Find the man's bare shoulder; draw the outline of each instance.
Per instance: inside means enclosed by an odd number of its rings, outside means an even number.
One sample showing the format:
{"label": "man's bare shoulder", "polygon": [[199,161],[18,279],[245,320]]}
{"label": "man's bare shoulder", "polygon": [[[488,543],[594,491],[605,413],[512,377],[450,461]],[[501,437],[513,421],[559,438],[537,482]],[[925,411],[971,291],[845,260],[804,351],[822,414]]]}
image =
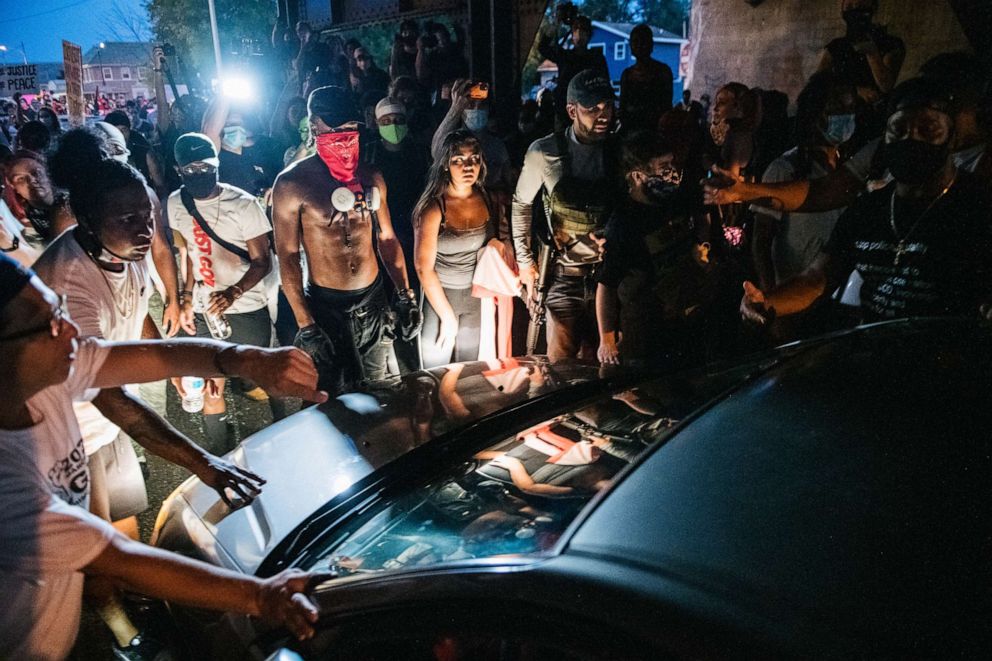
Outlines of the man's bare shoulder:
{"label": "man's bare shoulder", "polygon": [[319,168],[324,168],[324,173],[326,173],[326,168],[315,154],[289,165],[276,178],[275,185],[285,187],[312,181],[314,177],[323,174]]}

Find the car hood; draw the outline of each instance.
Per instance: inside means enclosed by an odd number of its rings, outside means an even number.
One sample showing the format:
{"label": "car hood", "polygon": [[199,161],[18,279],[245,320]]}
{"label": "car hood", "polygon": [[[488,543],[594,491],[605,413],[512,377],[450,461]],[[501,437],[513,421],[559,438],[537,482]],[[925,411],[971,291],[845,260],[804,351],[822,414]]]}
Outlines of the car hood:
{"label": "car hood", "polygon": [[[551,368],[540,358],[456,364],[379,384],[366,392],[345,394],[320,406],[308,408],[252,435],[227,456],[231,461],[262,476],[266,481],[262,493],[249,504],[231,509],[214,490],[194,477],[181,484],[163,505],[152,543],[174,550],[193,548],[204,559],[249,573],[254,572],[273,547],[315,511],[367,475],[423,443],[484,419],[489,414],[597,376],[597,368],[577,363],[560,363]],[[171,526],[181,528],[181,540],[159,534],[169,518]]]}

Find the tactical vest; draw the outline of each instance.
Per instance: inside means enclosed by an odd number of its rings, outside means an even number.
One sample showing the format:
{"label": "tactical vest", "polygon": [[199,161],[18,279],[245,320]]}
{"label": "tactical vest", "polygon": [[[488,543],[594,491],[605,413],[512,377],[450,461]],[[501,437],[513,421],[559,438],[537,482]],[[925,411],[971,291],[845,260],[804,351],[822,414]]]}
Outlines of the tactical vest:
{"label": "tactical vest", "polygon": [[[588,234],[604,228],[612,209],[611,184],[607,176],[595,181],[580,179],[574,176],[567,136],[563,133],[555,133],[562,169],[562,176],[550,194],[546,190],[543,198],[546,213],[550,221],[553,237],[560,254],[560,261],[570,264],[593,264],[601,261],[600,252]],[[606,164],[606,156],[604,152],[604,171]]]}

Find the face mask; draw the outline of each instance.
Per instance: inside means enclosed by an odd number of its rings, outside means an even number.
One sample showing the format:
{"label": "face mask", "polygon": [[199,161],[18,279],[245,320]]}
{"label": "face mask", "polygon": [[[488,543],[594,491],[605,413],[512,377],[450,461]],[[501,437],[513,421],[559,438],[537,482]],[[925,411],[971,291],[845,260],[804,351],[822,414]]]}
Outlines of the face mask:
{"label": "face mask", "polygon": [[855,131],[855,114],[827,115],[827,126],[825,130],[822,130],[822,134],[829,144],[836,146],[847,142],[853,135]]}
{"label": "face mask", "polygon": [[239,149],[245,144],[247,137],[247,132],[244,127],[236,126],[224,128],[222,138],[223,145],[231,149]]}
{"label": "face mask", "polygon": [[719,122],[714,122],[710,124],[710,134],[713,141],[717,146],[723,146],[730,128],[728,123],[721,121]]}
{"label": "face mask", "polygon": [[315,138],[317,154],[328,168],[333,178],[342,183],[347,184],[354,181],[359,159],[359,132],[355,130],[320,134]]}
{"label": "face mask", "polygon": [[904,139],[896,142],[886,143],[884,155],[886,164],[891,174],[898,182],[912,186],[919,186],[930,180],[945,166],[949,152],[949,143],[938,145],[911,139]]}
{"label": "face mask", "polygon": [[184,186],[194,198],[203,199],[209,197],[216,187],[218,179],[218,174],[216,170],[212,172],[205,172],[194,174],[182,174],[181,178]]}
{"label": "face mask", "polygon": [[846,10],[842,12],[843,19],[849,29],[859,29],[863,30],[871,26],[872,14],[871,10],[860,8]]}
{"label": "face mask", "polygon": [[644,188],[645,194],[654,204],[662,204],[668,202],[677,194],[682,177],[682,173],[674,168],[666,168],[658,175],[650,175],[645,182]]}
{"label": "face mask", "polygon": [[390,125],[382,125],[378,127],[379,133],[383,140],[391,144],[398,144],[407,136],[408,130],[408,126],[405,124],[392,124]]}
{"label": "face mask", "polygon": [[476,132],[480,131],[486,127],[488,123],[489,115],[488,109],[482,108],[477,109],[467,109],[463,110],[462,118],[465,125],[470,131]]}

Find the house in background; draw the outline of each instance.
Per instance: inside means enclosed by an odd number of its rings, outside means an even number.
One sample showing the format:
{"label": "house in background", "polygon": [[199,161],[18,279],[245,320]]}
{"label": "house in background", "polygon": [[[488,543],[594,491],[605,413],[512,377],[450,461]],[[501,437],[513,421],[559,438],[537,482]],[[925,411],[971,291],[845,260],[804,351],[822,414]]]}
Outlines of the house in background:
{"label": "house in background", "polygon": [[[614,23],[592,20],[593,32],[588,48],[602,51],[606,60],[611,80],[618,94],[622,71],[636,62],[630,51],[629,34],[636,24],[628,23]],[[683,47],[689,41],[671,32],[652,26],[654,46],[652,57],[670,67],[674,77],[673,94],[673,104],[682,100],[683,80],[680,74],[680,61]],[[540,86],[544,86],[557,76],[557,67],[552,61],[544,60],[537,69]]]}
{"label": "house in background", "polygon": [[143,42],[104,42],[102,49],[100,44],[89,49],[83,56],[83,86],[84,96],[91,100],[98,88],[100,93],[121,102],[142,96],[147,99],[154,95],[154,84],[152,76],[151,61],[152,44]]}

